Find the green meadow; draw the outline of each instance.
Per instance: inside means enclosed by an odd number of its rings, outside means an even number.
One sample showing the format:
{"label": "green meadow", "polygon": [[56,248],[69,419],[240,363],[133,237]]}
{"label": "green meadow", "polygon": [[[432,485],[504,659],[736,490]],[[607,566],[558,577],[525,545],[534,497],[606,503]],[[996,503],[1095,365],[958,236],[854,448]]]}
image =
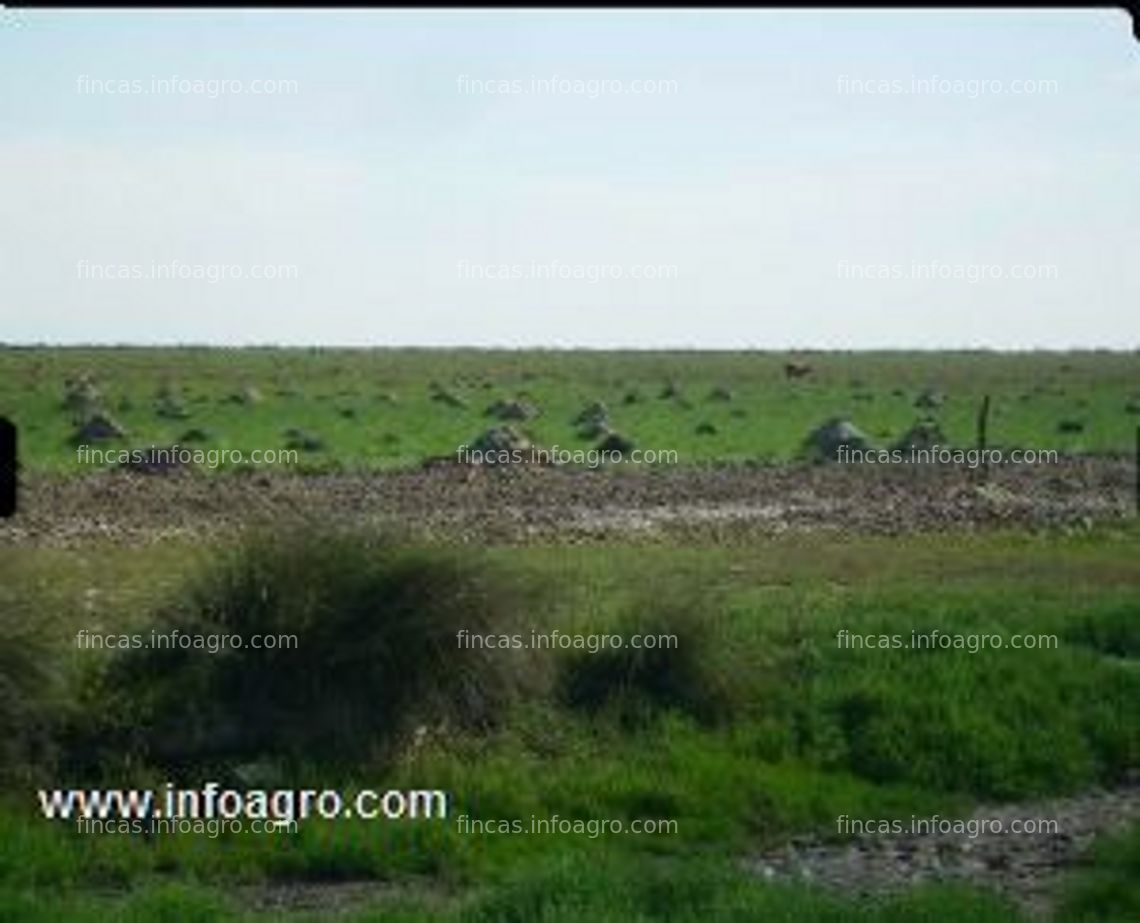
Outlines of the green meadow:
{"label": "green meadow", "polygon": [[[852,898],[794,882],[767,882],[748,869],[746,860],[802,834],[837,840],[836,817],[963,816],[980,803],[1026,802],[1120,784],[1140,761],[1140,583],[1134,526],[1067,534],[925,535],[908,539],[794,536],[742,546],[406,547],[380,535],[280,525],[210,547],[176,539],[133,548],[92,541],[67,548],[8,547],[1,563],[4,786],[0,804],[0,920],[408,920],[501,921],[646,920],[1029,920],[1006,896],[961,886],[930,885],[891,896]],[[44,786],[199,786],[208,778],[237,787],[432,788],[450,793],[449,818],[419,821],[309,820],[288,834],[81,834],[70,823],[40,817],[35,791]],[[1125,920],[1137,909],[1138,840],[1123,833],[1057,886],[1057,920]],[[80,650],[74,640],[80,627],[121,633],[174,627],[190,632],[294,631],[302,643],[293,651],[180,652]],[[491,632],[555,629],[571,632],[669,633],[679,640],[670,651],[470,651],[453,642],[459,628]],[[843,628],[864,632],[1054,633],[1057,646],[1039,650],[844,650],[835,639]],[[457,818],[520,819],[556,816],[572,820],[675,821],[668,833],[465,833]],[[238,739],[222,733],[228,715],[252,727]],[[186,745],[175,757],[163,748],[172,732]],[[303,888],[309,903],[270,897]]]}
{"label": "green meadow", "polygon": [[[250,451],[286,448],[292,431],[302,434],[298,467],[304,470],[415,465],[426,457],[450,455],[496,423],[484,413],[495,400],[523,399],[538,408],[539,416],[518,424],[540,445],[579,449],[593,445],[572,422],[584,406],[599,400],[607,406],[611,426],[643,448],[676,451],[680,463],[751,459],[780,460],[795,456],[808,432],[833,415],[849,418],[881,446],[891,443],[920,418],[936,419],[950,444],[973,446],[979,401],[990,394],[989,444],[996,446],[1053,449],[1063,452],[1131,452],[1140,411],[1140,357],[1135,353],[763,353],[542,351],[378,349],[34,348],[0,349],[0,410],[19,425],[24,465],[30,470],[75,471],[76,417],[95,408],[111,416],[126,434],[110,446],[181,446]],[[87,380],[98,393],[88,408],[64,408],[68,381]],[[783,369],[788,362],[810,366],[809,374],[791,380]],[[915,407],[923,392],[931,392],[937,406]]]}

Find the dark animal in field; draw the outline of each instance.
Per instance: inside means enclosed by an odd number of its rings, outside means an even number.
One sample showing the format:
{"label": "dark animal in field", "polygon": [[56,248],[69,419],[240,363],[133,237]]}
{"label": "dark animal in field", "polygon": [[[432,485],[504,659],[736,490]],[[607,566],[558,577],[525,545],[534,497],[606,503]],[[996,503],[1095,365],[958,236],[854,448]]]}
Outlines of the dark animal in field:
{"label": "dark animal in field", "polygon": [[1084,431],[1085,425],[1083,421],[1069,419],[1059,421],[1058,428],[1058,432],[1064,434],[1077,434]]}
{"label": "dark animal in field", "polygon": [[670,379],[663,388],[659,396],[661,400],[673,399],[681,397],[681,391],[679,383],[674,379]]}
{"label": "dark animal in field", "polygon": [[707,421],[703,421],[695,427],[695,433],[698,435],[717,435],[717,429],[715,425]]}
{"label": "dark animal in field", "polygon": [[717,402],[730,402],[733,398],[733,394],[731,390],[723,386],[715,386],[709,394],[709,400]]}
{"label": "dark animal in field", "polygon": [[802,378],[812,373],[811,365],[792,362],[784,364],[784,373],[786,378],[790,380],[794,380]]}

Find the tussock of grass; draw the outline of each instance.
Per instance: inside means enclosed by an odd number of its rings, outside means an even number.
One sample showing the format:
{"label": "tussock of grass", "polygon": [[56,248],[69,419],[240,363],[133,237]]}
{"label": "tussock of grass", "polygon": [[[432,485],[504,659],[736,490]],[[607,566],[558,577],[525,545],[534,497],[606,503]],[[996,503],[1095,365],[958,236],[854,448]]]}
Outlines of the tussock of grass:
{"label": "tussock of grass", "polygon": [[1066,887],[1057,917],[1063,923],[1101,923],[1140,919],[1140,825],[1125,834],[1106,839],[1096,845],[1085,867],[1072,876]]}
{"label": "tussock of grass", "polygon": [[[593,714],[608,710],[626,724],[644,723],[663,710],[677,710],[709,725],[727,723],[747,706],[748,686],[739,661],[723,633],[718,631],[719,613],[724,602],[692,594],[664,602],[642,599],[607,632],[619,635],[623,641],[622,647],[608,647],[593,653],[580,651],[562,661],[559,692],[566,705]],[[653,647],[634,647],[630,640],[636,636],[655,639]]]}
{"label": "tussock of grass", "polygon": [[[132,650],[111,664],[105,683],[119,732],[116,744],[165,765],[280,757],[311,762],[317,753],[321,762],[390,755],[417,725],[443,722],[460,729],[493,727],[509,703],[536,675],[487,651],[459,649],[455,638],[460,629],[476,632],[504,631],[518,620],[530,592],[499,570],[479,563],[473,554],[453,550],[406,547],[376,535],[321,526],[284,527],[250,533],[156,615],[156,631],[186,635],[239,635],[247,645],[214,653],[178,648]],[[256,635],[296,636],[295,644],[254,650],[247,642]]]}
{"label": "tussock of grass", "polygon": [[0,577],[0,778],[11,779],[39,766],[50,765],[54,760],[58,733],[69,704],[67,682],[67,661],[61,649],[58,612],[38,593],[19,592],[16,583]]}

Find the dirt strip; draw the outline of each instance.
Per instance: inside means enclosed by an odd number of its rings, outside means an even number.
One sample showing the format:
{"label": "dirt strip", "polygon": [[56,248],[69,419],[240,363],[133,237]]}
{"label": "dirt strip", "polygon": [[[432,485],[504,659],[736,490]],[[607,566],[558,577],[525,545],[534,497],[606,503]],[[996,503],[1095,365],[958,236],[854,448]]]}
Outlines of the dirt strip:
{"label": "dirt strip", "polygon": [[31,475],[23,481],[18,516],[0,523],[0,543],[63,544],[96,536],[126,543],[148,542],[170,535],[225,533],[252,518],[313,513],[343,521],[403,525],[429,534],[482,542],[589,541],[613,539],[742,541],[759,534],[823,529],[888,535],[1001,527],[1052,528],[1124,521],[1134,517],[1134,471],[1129,459],[1074,458],[1050,466],[1003,466],[984,478],[979,470],[942,466],[730,465],[591,469],[441,465],[405,471],[308,475],[184,471],[164,474],[102,471],[82,476]]}

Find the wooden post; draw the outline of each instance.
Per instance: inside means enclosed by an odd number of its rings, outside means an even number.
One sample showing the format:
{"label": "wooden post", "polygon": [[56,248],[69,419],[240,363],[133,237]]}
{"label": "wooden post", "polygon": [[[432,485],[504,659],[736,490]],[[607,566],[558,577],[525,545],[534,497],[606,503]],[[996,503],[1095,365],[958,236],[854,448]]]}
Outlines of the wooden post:
{"label": "wooden post", "polygon": [[983,398],[978,412],[976,428],[976,444],[980,452],[981,463],[980,468],[984,480],[988,480],[988,462],[985,458],[985,453],[987,441],[987,427],[990,404],[990,397],[987,393]]}

